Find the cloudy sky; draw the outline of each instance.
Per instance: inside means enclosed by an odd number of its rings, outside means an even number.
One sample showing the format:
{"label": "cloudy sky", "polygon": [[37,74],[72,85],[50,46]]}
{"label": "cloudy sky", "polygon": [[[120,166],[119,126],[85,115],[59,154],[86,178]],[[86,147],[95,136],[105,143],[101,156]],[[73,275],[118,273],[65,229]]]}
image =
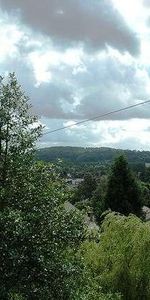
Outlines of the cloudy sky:
{"label": "cloudy sky", "polygon": [[[0,0],[0,75],[6,75],[14,70],[26,93],[30,97],[34,111],[45,126],[45,132],[111,111],[115,110],[150,99],[150,0],[45,0]],[[112,115],[106,118],[70,128],[59,132],[43,136],[40,142],[40,146],[66,145],[79,146],[104,146],[127,149],[150,150],[150,103],[127,111]]]}

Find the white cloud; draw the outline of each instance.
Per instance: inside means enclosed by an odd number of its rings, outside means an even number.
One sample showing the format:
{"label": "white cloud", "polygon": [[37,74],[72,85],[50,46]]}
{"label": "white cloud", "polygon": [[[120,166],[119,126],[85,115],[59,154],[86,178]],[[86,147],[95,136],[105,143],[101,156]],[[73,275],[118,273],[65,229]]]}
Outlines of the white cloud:
{"label": "white cloud", "polygon": [[[115,5],[115,6],[119,12],[124,18],[130,28],[134,28],[134,31],[138,33],[139,34],[137,35],[142,34],[146,31],[147,31],[146,24],[146,20],[149,15],[149,13],[146,7],[144,7],[143,2],[143,0],[134,0],[130,1],[130,3],[127,1],[113,0],[113,2]],[[148,1],[150,0],[145,0]]]}
{"label": "white cloud", "polygon": [[7,20],[1,19],[0,20],[0,62],[2,62],[9,57],[16,56],[18,55],[18,45],[22,39],[23,38],[23,34],[15,24],[11,24],[6,21]]}
{"label": "white cloud", "polygon": [[[148,150],[150,151],[150,138],[149,121],[142,119],[139,123],[139,119],[133,119],[126,121],[108,121],[90,122],[76,126],[71,127],[64,130],[53,133],[49,135],[45,135],[41,140],[41,145],[45,146],[45,145],[49,146],[60,145],[64,146],[69,145],[77,146],[106,147],[111,147],[127,149]],[[54,120],[53,122],[47,119],[43,119],[43,121],[51,130],[65,126],[74,124],[74,121],[70,120],[70,121],[64,123],[63,120]]]}
{"label": "white cloud", "polygon": [[51,82],[53,73],[52,75],[51,69],[56,68],[61,69],[63,72],[64,66],[72,67],[72,72],[76,73],[75,74],[83,71],[82,61],[82,57],[84,56],[83,50],[80,48],[75,49],[73,48],[62,51],[55,50],[50,46],[49,45],[49,49],[45,50],[44,49],[40,50],[35,50],[28,55],[27,60],[28,58],[28,63],[32,65],[33,70],[35,77],[37,81],[37,85],[39,85],[44,82]]}
{"label": "white cloud", "polygon": [[[101,9],[109,7],[108,14],[104,20],[105,10],[101,12],[99,21],[97,6],[90,6],[90,14],[85,15],[88,6],[78,0],[72,20],[66,17],[66,24],[71,24],[63,28],[58,33],[56,20],[52,19],[54,28],[47,27],[48,24],[38,6],[36,18],[31,20],[33,10],[29,11],[31,1],[23,1],[18,5],[24,9],[21,18],[18,10],[10,13],[9,9],[16,6],[17,1],[0,1],[8,8],[8,13],[0,13],[0,66],[2,75],[10,71],[15,71],[20,82],[32,101],[34,111],[41,118],[41,122],[46,125],[45,130],[53,130],[57,128],[73,124],[78,121],[145,100],[149,99],[150,91],[150,66],[149,55],[150,41],[148,35],[149,29],[146,22],[148,14],[142,4],[141,0],[137,4],[135,10],[124,1],[113,0],[125,20],[124,22],[108,1],[103,1],[100,5]],[[85,125],[78,126],[50,135],[44,136],[41,141],[42,146],[57,145],[92,146],[103,146],[144,149],[150,150],[150,138],[149,123],[150,113],[149,104],[129,111],[111,116],[106,120],[99,122],[90,122]],[[68,16],[68,12],[72,12],[72,6],[67,7],[63,0],[61,6],[55,12],[55,19]],[[139,36],[141,43],[141,55],[136,57],[138,46],[137,40],[133,33],[134,29]],[[94,18],[104,27],[99,34],[94,35],[95,25]],[[55,1],[47,1],[48,7],[53,3],[53,9],[58,8]],[[81,16],[83,16],[86,28],[82,28],[81,22]],[[81,32],[78,27],[72,32],[74,24],[79,25]],[[112,31],[106,26],[111,24]],[[76,20],[79,14],[80,20]],[[73,39],[77,43],[72,43]],[[58,37],[60,33],[60,42]],[[40,15],[41,19],[37,20]]]}

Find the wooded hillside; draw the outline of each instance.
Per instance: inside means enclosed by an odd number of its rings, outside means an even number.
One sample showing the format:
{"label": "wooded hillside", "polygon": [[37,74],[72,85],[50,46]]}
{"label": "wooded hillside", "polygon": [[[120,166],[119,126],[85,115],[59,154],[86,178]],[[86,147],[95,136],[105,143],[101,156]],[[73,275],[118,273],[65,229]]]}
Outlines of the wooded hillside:
{"label": "wooded hillside", "polygon": [[51,147],[47,148],[44,148],[37,151],[37,156],[38,160],[42,160],[47,162],[50,161],[56,161],[57,159],[61,159],[69,162],[76,163],[84,163],[101,162],[105,163],[106,162],[112,162],[115,157],[121,154],[125,154],[127,158],[129,163],[136,164],[143,164],[143,166],[146,162],[150,162],[150,152],[148,151],[139,151],[123,150],[104,147],[98,148],[93,148],[73,147]]}

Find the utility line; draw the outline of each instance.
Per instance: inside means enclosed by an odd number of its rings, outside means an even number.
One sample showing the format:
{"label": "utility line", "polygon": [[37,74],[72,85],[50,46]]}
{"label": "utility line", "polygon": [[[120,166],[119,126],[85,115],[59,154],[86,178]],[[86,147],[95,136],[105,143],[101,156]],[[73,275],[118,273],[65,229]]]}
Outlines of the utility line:
{"label": "utility line", "polygon": [[129,110],[129,109],[144,105],[145,104],[150,103],[150,100],[146,100],[148,101],[141,102],[137,104],[132,105],[116,110],[111,111],[94,117],[90,118],[77,122],[73,124],[72,124],[62,127],[56,129],[43,133],[43,135],[51,134],[58,131],[64,130],[68,128],[70,128],[74,126],[75,126],[91,121],[98,119],[100,119],[104,117],[112,115],[116,113],[123,112],[121,111]]}

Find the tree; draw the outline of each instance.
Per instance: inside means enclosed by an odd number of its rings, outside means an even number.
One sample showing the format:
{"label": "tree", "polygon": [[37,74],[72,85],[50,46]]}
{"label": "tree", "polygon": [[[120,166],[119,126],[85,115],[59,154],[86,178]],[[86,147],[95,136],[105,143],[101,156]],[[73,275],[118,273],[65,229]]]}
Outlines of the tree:
{"label": "tree", "polygon": [[76,189],[72,199],[72,203],[74,204],[74,203],[82,201],[91,199],[93,192],[96,188],[97,185],[96,180],[90,173],[87,173],[84,177],[84,181],[80,183],[77,189]]}
{"label": "tree", "polygon": [[82,217],[77,211],[73,212],[67,212],[64,208],[64,202],[66,199],[66,192],[61,182],[55,174],[55,169],[52,168],[49,174],[50,166],[39,165],[34,167],[29,184],[30,188],[30,192],[26,192],[26,197],[23,202],[20,198],[20,207],[17,209],[7,207],[0,213],[0,234],[1,238],[0,251],[1,260],[0,269],[0,293],[1,299],[9,299],[10,294],[19,292],[25,299],[64,299],[67,293],[67,298],[69,293],[67,287],[67,282],[74,278],[76,272],[68,257],[69,248],[76,250],[79,243],[83,238],[83,224]]}
{"label": "tree", "polygon": [[80,248],[80,254],[84,263],[95,281],[95,285],[97,284],[100,286],[103,293],[119,293],[122,295],[121,299],[132,300],[150,300],[150,253],[149,249],[150,245],[150,226],[149,222],[146,223],[141,221],[138,217],[131,215],[128,217],[113,213],[109,213],[102,224],[100,240],[98,243],[93,241],[91,242],[85,241]]}
{"label": "tree", "polygon": [[101,215],[105,210],[105,200],[107,188],[107,178],[106,176],[102,176],[99,181],[96,189],[93,194],[91,201],[92,209],[93,207],[93,212],[97,222],[99,222],[101,217]]}
{"label": "tree", "polygon": [[140,178],[141,180],[147,183],[150,183],[150,167],[145,167],[144,171],[142,173],[141,171]]}
{"label": "tree", "polygon": [[34,299],[38,300],[53,299],[69,299],[69,292],[68,287],[69,283],[77,274],[76,268],[73,266],[69,256],[70,248],[74,252],[82,239],[83,239],[84,229],[82,216],[78,211],[68,212],[64,209],[64,203],[67,198],[67,193],[64,186],[59,177],[59,173],[56,167],[35,162],[33,153],[36,140],[41,135],[41,126],[37,125],[37,119],[31,115],[28,100],[18,84],[14,74],[10,74],[7,84],[2,79],[0,96],[2,117],[1,126],[1,189],[0,201],[1,205],[0,216],[0,255],[1,259],[0,268],[0,299],[6,300],[15,299],[27,300]]}
{"label": "tree", "polygon": [[111,173],[108,180],[108,187],[106,195],[106,209],[110,208],[112,210],[127,215],[130,213],[133,213],[139,215],[141,211],[141,205],[140,189],[134,176],[130,169],[129,169],[127,161],[124,156],[123,157],[122,155],[117,158],[112,166]]}
{"label": "tree", "polygon": [[1,110],[0,133],[0,180],[1,194],[1,198],[0,207],[2,208],[6,205],[6,201],[10,206],[9,200],[12,199],[12,193],[19,190],[18,184],[23,181],[24,176],[29,175],[28,169],[33,159],[33,155],[35,143],[40,136],[42,127],[39,124],[36,117],[31,115],[31,107],[28,100],[17,81],[14,73],[9,75],[7,82],[4,78],[1,78],[0,87],[0,106]]}
{"label": "tree", "polygon": [[141,181],[139,184],[140,184],[141,194],[142,198],[142,202],[143,206],[148,206],[150,209],[150,183],[146,183]]}

